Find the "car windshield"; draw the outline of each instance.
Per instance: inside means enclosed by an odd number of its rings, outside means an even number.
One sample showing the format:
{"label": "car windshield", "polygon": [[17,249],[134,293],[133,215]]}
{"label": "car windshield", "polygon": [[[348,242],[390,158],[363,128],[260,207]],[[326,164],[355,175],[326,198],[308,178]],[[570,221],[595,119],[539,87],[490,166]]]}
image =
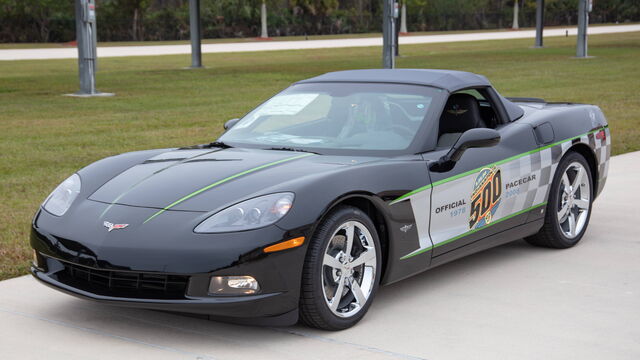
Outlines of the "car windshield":
{"label": "car windshield", "polygon": [[218,140],[225,143],[240,144],[268,149],[273,148],[287,148],[311,151],[324,149],[349,150],[405,150],[411,145],[424,121],[431,116],[433,100],[442,90],[424,86],[397,84],[365,83],[307,83],[292,86],[267,101],[246,115]]}

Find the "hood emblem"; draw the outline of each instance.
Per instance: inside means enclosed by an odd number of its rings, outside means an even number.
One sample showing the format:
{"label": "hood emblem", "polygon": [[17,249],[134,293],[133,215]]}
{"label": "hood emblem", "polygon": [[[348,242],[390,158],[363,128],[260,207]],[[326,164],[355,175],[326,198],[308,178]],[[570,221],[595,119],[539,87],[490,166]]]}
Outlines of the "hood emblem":
{"label": "hood emblem", "polygon": [[110,232],[113,230],[117,230],[126,228],[130,224],[114,224],[110,222],[106,221],[104,221],[103,226],[107,228],[109,233]]}

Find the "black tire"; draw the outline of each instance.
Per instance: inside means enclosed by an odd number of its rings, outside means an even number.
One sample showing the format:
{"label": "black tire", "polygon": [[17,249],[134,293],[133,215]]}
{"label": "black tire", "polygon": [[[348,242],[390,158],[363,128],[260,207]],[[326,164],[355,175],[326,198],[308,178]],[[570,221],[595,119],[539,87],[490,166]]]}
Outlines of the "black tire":
{"label": "black tire", "polygon": [[[371,304],[379,286],[382,265],[381,248],[379,239],[374,223],[364,212],[357,208],[349,206],[339,206],[328,214],[317,227],[310,241],[303,269],[299,310],[301,321],[308,326],[326,330],[342,330],[353,326],[363,318]],[[323,269],[323,258],[331,236],[347,221],[356,221],[364,225],[372,236],[376,251],[376,264],[375,275],[372,290],[365,304],[357,313],[350,317],[339,317],[332,312],[326,302],[323,287],[322,273]]]}
{"label": "black tire", "polygon": [[[591,214],[592,208],[594,190],[592,178],[592,170],[585,158],[581,154],[571,151],[562,158],[556,170],[550,190],[545,216],[544,225],[537,234],[524,238],[527,242],[535,246],[560,249],[564,249],[572,247],[580,241],[587,229]],[[563,175],[569,166],[575,162],[580,163],[587,171],[590,193],[587,217],[586,222],[582,229],[573,239],[566,236],[561,229],[557,215],[561,205],[560,190]]]}

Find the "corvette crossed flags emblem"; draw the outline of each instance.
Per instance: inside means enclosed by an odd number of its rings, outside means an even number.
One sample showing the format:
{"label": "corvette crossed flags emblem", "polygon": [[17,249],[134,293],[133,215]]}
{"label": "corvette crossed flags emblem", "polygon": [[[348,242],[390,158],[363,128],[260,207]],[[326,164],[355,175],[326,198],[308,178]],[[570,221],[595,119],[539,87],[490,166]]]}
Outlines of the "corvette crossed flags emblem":
{"label": "corvette crossed flags emblem", "polygon": [[110,222],[106,221],[105,220],[103,224],[108,230],[108,232],[111,232],[113,230],[117,230],[126,228],[130,224],[114,224]]}

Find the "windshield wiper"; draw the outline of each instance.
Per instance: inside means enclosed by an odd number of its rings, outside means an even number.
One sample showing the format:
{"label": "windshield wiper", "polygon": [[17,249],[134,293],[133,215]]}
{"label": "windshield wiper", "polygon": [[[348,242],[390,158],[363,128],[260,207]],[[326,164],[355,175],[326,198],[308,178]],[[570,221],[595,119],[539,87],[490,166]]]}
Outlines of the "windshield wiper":
{"label": "windshield wiper", "polygon": [[220,141],[214,141],[209,144],[210,147],[226,148],[231,148],[234,147],[230,145]]}
{"label": "windshield wiper", "polygon": [[285,147],[274,147],[270,148],[264,149],[267,150],[286,151],[301,152],[303,152],[315,154],[319,154],[319,153],[307,150],[297,148]]}

